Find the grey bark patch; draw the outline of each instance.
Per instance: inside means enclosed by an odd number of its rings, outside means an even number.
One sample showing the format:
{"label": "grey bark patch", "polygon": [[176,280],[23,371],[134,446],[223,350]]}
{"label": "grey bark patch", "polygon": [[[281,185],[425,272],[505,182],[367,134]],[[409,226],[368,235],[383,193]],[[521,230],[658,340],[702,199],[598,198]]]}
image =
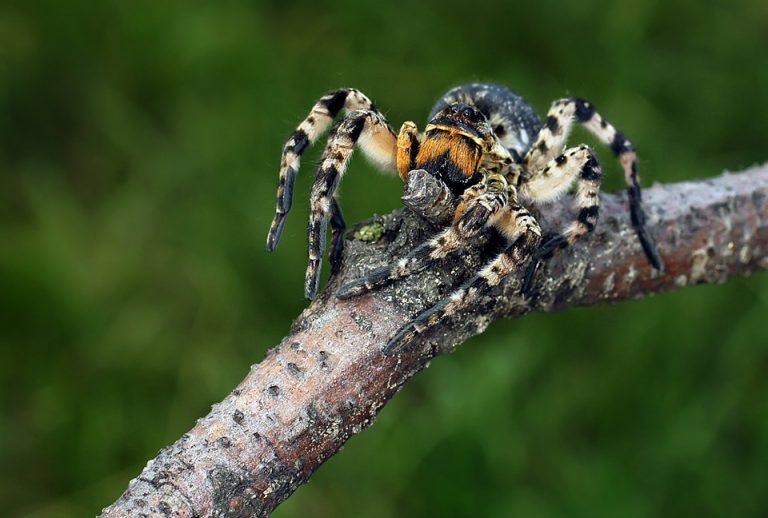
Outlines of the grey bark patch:
{"label": "grey bark patch", "polygon": [[286,366],[286,368],[291,375],[295,377],[301,377],[302,373],[302,371],[300,367],[296,364],[292,362],[288,362]]}
{"label": "grey bark patch", "polygon": [[245,518],[255,516],[267,516],[265,507],[253,487],[255,479],[242,476],[225,467],[213,468],[208,473],[208,480],[212,488],[212,516],[227,518]]}
{"label": "grey bark patch", "polygon": [[363,330],[367,332],[371,331],[373,326],[371,321],[363,315],[354,311],[353,310],[350,314],[351,317],[359,327]]}

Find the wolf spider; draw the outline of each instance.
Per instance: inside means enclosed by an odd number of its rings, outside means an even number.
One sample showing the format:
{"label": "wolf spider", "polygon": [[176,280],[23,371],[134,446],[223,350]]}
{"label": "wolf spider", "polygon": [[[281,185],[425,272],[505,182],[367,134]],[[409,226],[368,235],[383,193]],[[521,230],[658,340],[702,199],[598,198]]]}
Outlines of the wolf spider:
{"label": "wolf spider", "polygon": [[[356,143],[371,162],[386,171],[396,170],[403,181],[413,169],[423,169],[442,180],[460,198],[451,225],[395,262],[342,286],[336,294],[341,300],[360,295],[421,271],[457,251],[492,226],[506,239],[506,248],[450,295],[412,319],[390,340],[383,352],[390,354],[401,350],[417,335],[463,309],[500,283],[508,275],[524,268],[522,292],[528,293],[538,264],[557,249],[566,247],[594,230],[598,216],[602,170],[592,150],[585,145],[564,149],[574,122],[580,123],[613,151],[623,166],[628,192],[631,221],[650,264],[661,271],[663,262],[645,225],[634,147],[626,137],[598,113],[589,101],[573,97],[554,101],[543,124],[526,100],[501,85],[467,84],[448,91],[433,108],[423,134],[419,134],[416,123],[405,122],[397,135],[367,96],[353,88],[332,91],[318,101],[284,146],[281,160],[276,212],[267,240],[267,249],[272,252],[277,246],[292,199],[294,183],[302,154],[330,125],[342,108],[347,113],[331,130],[311,191],[309,226],[309,261],[305,279],[305,295],[312,300],[317,293],[321,261],[324,254],[328,221],[331,228],[330,264],[334,273],[339,269],[345,224],[335,193]],[[551,202],[566,193],[574,182],[577,217],[557,233],[544,237],[534,216],[525,208]]]}

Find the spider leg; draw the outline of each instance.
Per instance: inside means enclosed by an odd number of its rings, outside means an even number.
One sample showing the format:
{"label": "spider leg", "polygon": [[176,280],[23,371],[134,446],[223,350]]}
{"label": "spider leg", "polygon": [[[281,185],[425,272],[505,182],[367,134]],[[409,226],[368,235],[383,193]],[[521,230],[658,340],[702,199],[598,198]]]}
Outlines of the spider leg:
{"label": "spider leg", "polygon": [[343,249],[343,242],[344,232],[346,228],[346,224],[338,201],[335,197],[331,199],[331,205],[330,209],[331,213],[330,219],[331,231],[331,249],[329,255],[329,260],[331,267],[331,275],[337,274],[340,269]]}
{"label": "spider leg", "polygon": [[502,281],[507,275],[520,269],[540,243],[541,235],[538,223],[526,209],[516,203],[506,209],[496,225],[511,244],[507,249],[484,266],[480,272],[461,286],[450,295],[420,314],[396,333],[382,351],[388,355],[395,354],[405,349],[416,336],[423,333],[440,322],[451,317],[484,296]]}
{"label": "spider leg", "polygon": [[577,218],[557,234],[544,239],[542,245],[534,253],[525,273],[522,292],[528,294],[540,260],[550,255],[557,249],[571,245],[580,238],[594,230],[599,212],[599,195],[602,177],[601,168],[590,148],[583,145],[576,148],[569,149],[549,162],[543,169],[531,177],[520,188],[521,196],[537,203],[549,201],[566,191],[576,179],[577,187],[574,205],[578,212]]}
{"label": "spider leg", "polygon": [[349,111],[360,109],[377,111],[370,99],[358,90],[351,88],[345,88],[329,92],[317,101],[307,116],[293,133],[283,148],[280,164],[276,211],[267,239],[267,250],[272,251],[277,247],[285,222],[285,218],[291,207],[295,180],[303,153],[327,130],[333,120],[342,109]]}
{"label": "spider leg", "polygon": [[409,172],[413,169],[420,145],[417,126],[413,121],[407,121],[402,125],[397,138],[397,170],[401,180],[406,181]]}
{"label": "spider leg", "polygon": [[574,120],[581,124],[614,152],[623,167],[629,200],[631,221],[650,264],[659,271],[664,269],[663,263],[652,237],[645,226],[646,216],[642,206],[642,198],[637,169],[637,159],[634,147],[625,136],[598,113],[591,102],[577,98],[566,98],[554,102],[549,112],[544,126],[524,159],[527,170],[532,174],[546,167],[547,163],[558,155],[563,148],[572,128]]}
{"label": "spider leg", "polygon": [[[356,110],[351,112],[333,129],[320,162],[310,196],[309,237],[309,262],[305,277],[305,296],[312,300],[317,292],[319,280],[320,266],[325,249],[328,218],[332,216],[332,226],[340,227],[340,210],[334,218],[334,196],[356,144],[370,160],[385,169],[394,170],[396,161],[397,149],[397,138],[388,123],[378,111],[370,110]],[[337,232],[334,242],[334,261],[338,262],[343,241]]]}
{"label": "spider leg", "polygon": [[486,225],[492,224],[499,213],[508,204],[508,187],[506,178],[497,173],[484,178],[481,182],[465,191],[455,213],[453,223],[449,227],[412,250],[409,254],[394,263],[375,270],[365,277],[351,281],[342,286],[337,293],[337,298],[348,299],[387,285],[413,274],[422,271],[462,248],[467,241],[477,236]]}

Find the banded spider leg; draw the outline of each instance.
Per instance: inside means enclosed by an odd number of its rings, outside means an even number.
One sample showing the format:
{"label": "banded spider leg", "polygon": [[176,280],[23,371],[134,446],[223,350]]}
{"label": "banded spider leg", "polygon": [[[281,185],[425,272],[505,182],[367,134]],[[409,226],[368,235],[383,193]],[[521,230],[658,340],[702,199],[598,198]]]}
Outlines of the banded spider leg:
{"label": "banded spider leg", "polygon": [[273,251],[277,246],[284,227],[285,218],[291,207],[295,179],[303,153],[330,125],[336,115],[343,109],[347,110],[346,116],[332,129],[318,168],[311,192],[309,226],[309,259],[305,279],[305,296],[311,300],[317,293],[321,263],[325,251],[327,226],[330,219],[332,234],[330,261],[334,272],[338,269],[343,243],[344,220],[335,193],[354,149],[357,144],[373,164],[386,171],[396,170],[398,151],[398,139],[384,117],[367,97],[356,89],[347,88],[331,92],[318,101],[284,146],[281,163],[275,216],[267,238],[267,251]]}

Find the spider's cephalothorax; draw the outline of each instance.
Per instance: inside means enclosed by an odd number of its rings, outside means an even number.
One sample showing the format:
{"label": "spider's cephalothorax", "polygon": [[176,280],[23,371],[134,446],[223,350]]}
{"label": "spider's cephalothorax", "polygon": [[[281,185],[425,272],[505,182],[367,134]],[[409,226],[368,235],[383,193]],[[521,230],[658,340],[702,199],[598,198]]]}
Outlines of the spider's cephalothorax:
{"label": "spider's cephalothorax", "polygon": [[[329,126],[343,108],[348,113],[332,130],[311,191],[309,234],[309,261],[305,281],[305,295],[312,299],[316,293],[328,222],[332,232],[330,259],[333,273],[339,268],[345,224],[334,194],[356,143],[368,158],[384,170],[396,170],[404,181],[411,169],[423,169],[445,182],[460,199],[451,225],[394,263],[339,288],[338,298],[350,298],[391,283],[422,270],[456,251],[491,226],[507,240],[507,247],[451,295],[415,317],[392,338],[384,350],[389,354],[404,348],[414,336],[468,306],[514,272],[524,270],[523,292],[528,293],[538,263],[557,249],[568,246],[596,228],[602,172],[594,155],[586,145],[564,149],[574,122],[578,122],[612,149],[622,164],[628,189],[631,220],[650,264],[660,270],[664,267],[654,242],[646,229],[634,149],[625,136],[598,114],[591,103],[574,97],[553,102],[544,124],[521,97],[500,85],[470,84],[451,89],[433,108],[424,133],[420,135],[414,122],[405,122],[397,135],[369,99],[356,89],[341,89],[321,97],[284,147],[281,162],[276,214],[266,243],[270,252],[277,246],[292,199],[293,186],[301,155]],[[577,186],[575,195],[576,219],[548,238],[542,239],[541,228],[525,206],[536,206],[563,196],[574,182]]]}
{"label": "spider's cephalothorax", "polygon": [[424,169],[440,178],[450,187],[456,191],[463,192],[468,184],[475,180],[478,175],[480,161],[484,154],[490,151],[494,144],[493,133],[486,119],[476,108],[464,103],[457,102],[450,105],[436,114],[426,127],[424,138],[418,147],[418,151],[412,163],[402,165],[419,169]]}

